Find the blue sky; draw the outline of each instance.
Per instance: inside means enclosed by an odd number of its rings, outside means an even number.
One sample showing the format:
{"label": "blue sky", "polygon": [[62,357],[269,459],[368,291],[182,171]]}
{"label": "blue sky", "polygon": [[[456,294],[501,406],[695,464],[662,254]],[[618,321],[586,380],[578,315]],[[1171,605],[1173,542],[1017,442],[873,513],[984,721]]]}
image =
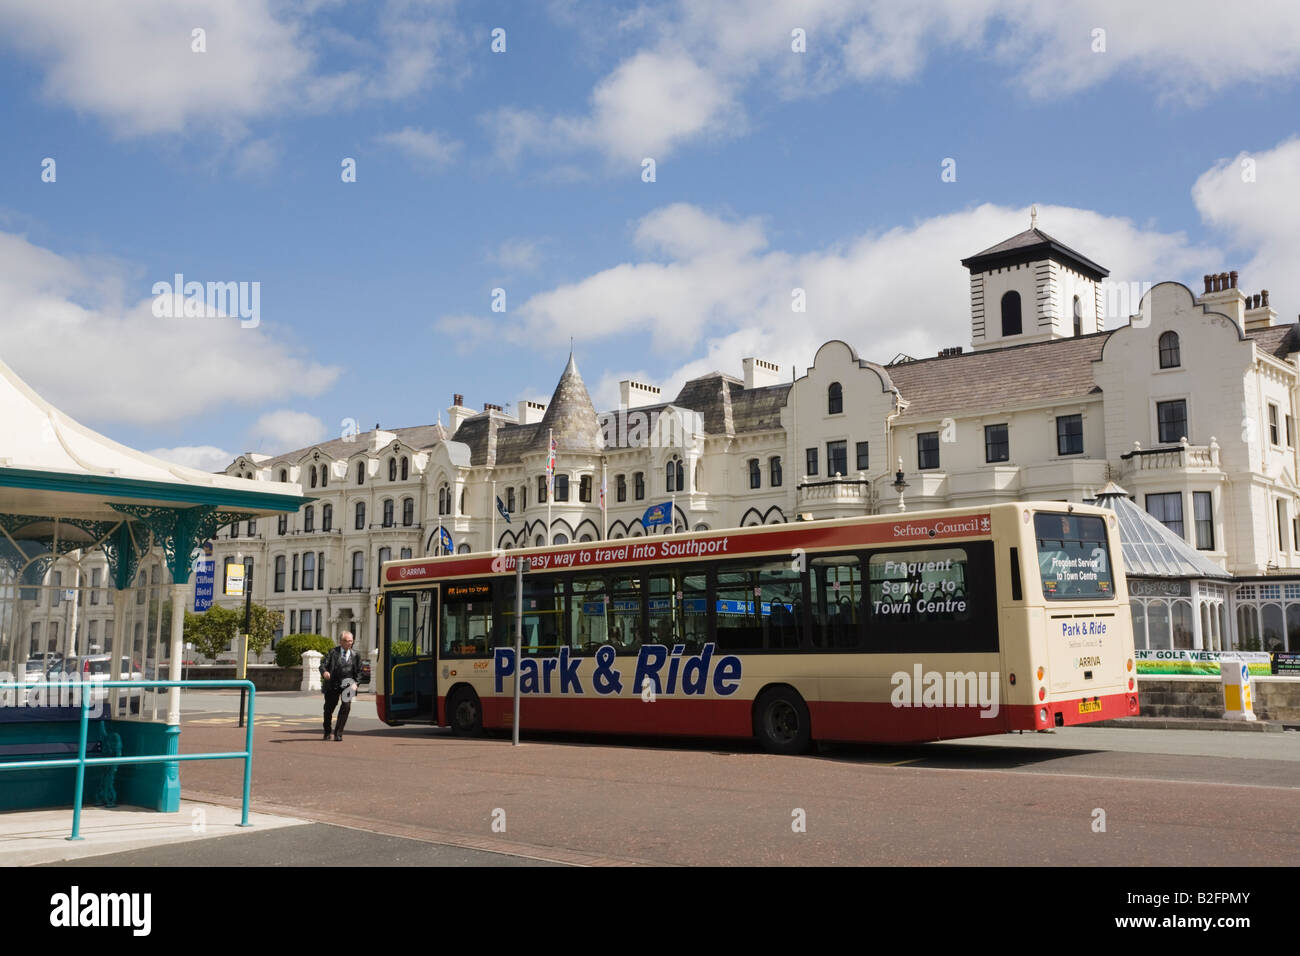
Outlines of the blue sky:
{"label": "blue sky", "polygon": [[[615,403],[619,378],[653,382],[671,396],[685,379],[718,367],[738,375],[743,355],[803,367],[823,340],[842,337],[876,361],[969,342],[965,274],[957,261],[1027,227],[1029,203],[1039,204],[1041,228],[1111,269],[1115,281],[1198,283],[1203,272],[1238,269],[1247,292],[1267,288],[1284,321],[1300,310],[1300,94],[1300,10],[1290,3],[1252,3],[1228,17],[1213,2],[1036,4],[1015,0],[889,4],[834,0],[617,4],[401,2],[59,2],[0,0],[0,358],[67,412],[123,442],[215,470],[242,451],[278,452],[339,435],[344,419],[390,427],[430,423],[458,391],[472,407],[548,398],[574,337],[579,366],[599,406]],[[260,283],[259,319],[154,316],[153,284],[180,272],[187,280]],[[791,289],[805,289],[808,313],[791,313]],[[343,159],[356,160],[356,183],[340,180]],[[490,310],[495,288],[505,289],[505,313]],[[493,29],[505,30],[505,53],[491,50]],[[955,160],[956,181],[941,180],[943,160]],[[655,159],[655,182],[643,182],[643,159]],[[55,181],[42,181],[43,159],[55,160]]]}

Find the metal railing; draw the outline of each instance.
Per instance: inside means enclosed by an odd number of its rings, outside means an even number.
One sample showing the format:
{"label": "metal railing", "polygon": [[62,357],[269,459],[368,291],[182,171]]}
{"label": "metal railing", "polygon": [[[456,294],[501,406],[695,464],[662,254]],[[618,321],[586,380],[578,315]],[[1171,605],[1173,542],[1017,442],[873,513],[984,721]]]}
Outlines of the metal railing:
{"label": "metal railing", "polygon": [[[167,763],[195,760],[244,759],[244,770],[241,827],[252,826],[248,821],[251,786],[251,765],[254,721],[255,687],[249,680],[212,681],[200,680],[165,681],[120,681],[81,681],[79,750],[76,757],[50,760],[29,760],[0,763],[0,771],[68,767],[77,767],[72,834],[67,839],[71,841],[81,840],[80,825],[86,766]],[[88,709],[100,690],[146,688],[214,688],[223,687],[247,689],[248,705],[245,751],[199,754],[171,754],[134,756],[87,757],[88,729]],[[10,682],[0,684],[0,690],[24,691],[34,685],[23,683]],[[94,702],[106,704],[106,699]]]}

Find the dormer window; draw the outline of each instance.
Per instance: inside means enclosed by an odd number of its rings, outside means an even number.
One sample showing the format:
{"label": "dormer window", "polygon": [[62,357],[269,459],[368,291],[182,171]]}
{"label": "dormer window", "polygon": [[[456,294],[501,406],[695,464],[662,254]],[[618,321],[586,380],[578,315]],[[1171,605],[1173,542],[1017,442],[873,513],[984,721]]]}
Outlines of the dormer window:
{"label": "dormer window", "polygon": [[841,414],[843,411],[843,406],[842,387],[840,383],[834,382],[828,387],[828,414]]}
{"label": "dormer window", "polygon": [[1180,355],[1180,344],[1178,335],[1171,330],[1162,334],[1159,339],[1159,368],[1172,368],[1181,366]]}
{"label": "dormer window", "polygon": [[1082,309],[1080,297],[1076,295],[1073,298],[1073,312],[1074,334],[1077,337],[1082,334]]}
{"label": "dormer window", "polygon": [[1022,334],[1021,301],[1020,294],[1015,291],[1009,291],[1003,295],[1001,301],[1002,337]]}

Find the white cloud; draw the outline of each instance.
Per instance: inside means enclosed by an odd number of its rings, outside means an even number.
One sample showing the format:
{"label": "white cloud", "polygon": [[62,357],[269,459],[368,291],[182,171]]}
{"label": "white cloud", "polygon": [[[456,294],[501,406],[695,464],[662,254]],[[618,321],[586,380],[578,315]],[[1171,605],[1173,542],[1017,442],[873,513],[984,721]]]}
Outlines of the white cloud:
{"label": "white cloud", "polygon": [[71,259],[32,244],[22,236],[0,233],[0,356],[37,391],[75,418],[102,423],[156,424],[181,420],[231,404],[253,404],[321,393],[335,382],[341,371],[306,358],[270,334],[276,319],[264,310],[260,326],[244,329],[237,318],[155,318],[151,298],[134,299],[125,290],[151,288],[152,281],[142,281],[120,264]]}
{"label": "white cloud", "polygon": [[236,455],[217,447],[209,445],[183,446],[171,448],[161,448],[150,450],[148,454],[166,461],[209,472],[221,472],[233,461]]}
{"label": "white cloud", "polygon": [[539,241],[521,238],[514,238],[503,241],[491,256],[491,260],[510,273],[527,272],[535,272],[540,267],[543,257]]}
{"label": "white cloud", "polygon": [[1300,307],[1300,279],[1295,266],[1300,260],[1300,138],[1292,138],[1271,149],[1222,160],[1198,178],[1191,193],[1204,221],[1227,232],[1236,248],[1251,256],[1244,264],[1228,261],[1210,263],[1207,272],[1240,271],[1239,286],[1253,293],[1268,288],[1271,305],[1280,313],[1280,321],[1290,321]]}
{"label": "white cloud", "polygon": [[[756,88],[786,98],[822,94],[849,84],[901,83],[917,79],[931,63],[958,56],[985,61],[1002,70],[1021,96],[1055,100],[1116,78],[1136,81],[1162,100],[1193,102],[1238,84],[1263,84],[1300,75],[1300,7],[1291,0],[1262,0],[1226,16],[1219,0],[1068,0],[1048,5],[1035,0],[920,0],[904,5],[876,0],[679,0],[655,6],[642,6],[608,30],[616,35],[634,34],[641,45],[595,83],[586,112],[554,115],[505,107],[487,118],[500,157],[513,162],[525,148],[548,154],[593,148],[620,165],[649,155],[659,160],[692,140],[734,136],[745,129],[744,97]],[[791,30],[797,27],[806,32],[806,53],[792,52]],[[580,18],[569,4],[553,14],[564,24]]]}
{"label": "white cloud", "polygon": [[280,409],[262,414],[249,428],[250,448],[273,455],[319,443],[327,434],[326,425],[321,419],[308,413],[286,409]]}
{"label": "white cloud", "polygon": [[[440,67],[455,72],[443,54],[458,41],[449,26],[451,3],[390,0],[373,18],[375,37],[360,39],[346,36],[329,24],[336,4],[284,4],[268,0],[194,0],[180,5],[172,0],[137,0],[119,5],[94,0],[6,0],[0,4],[0,42],[36,61],[43,70],[42,92],[50,100],[105,120],[118,135],[134,136],[193,131],[234,143],[248,135],[248,124],[287,112],[337,110],[364,101],[403,98],[427,86]],[[320,68],[326,54],[347,66],[329,73]],[[193,50],[193,30],[204,29],[205,53]]]}
{"label": "white cloud", "polygon": [[426,167],[442,167],[452,162],[463,145],[455,140],[450,140],[433,130],[424,131],[411,127],[407,127],[402,130],[381,135],[376,139],[382,143],[393,146],[419,165]]}
{"label": "white cloud", "polygon": [[[531,297],[518,308],[526,340],[561,347],[573,335],[588,343],[625,337],[672,370],[664,379],[650,378],[671,396],[686,379],[718,368],[737,375],[739,357],[752,354],[780,364],[787,375],[792,363],[808,363],[819,344],[837,337],[852,343],[863,357],[887,363],[898,351],[919,357],[935,354],[940,347],[969,344],[969,277],[960,260],[1026,229],[1029,211],[986,204],[820,248],[798,251],[770,248],[760,221],[722,218],[690,205],[678,204],[654,211],[636,225],[637,248],[664,261],[628,261]],[[1192,281],[1218,263],[1222,254],[1212,248],[1191,243],[1185,235],[1140,227],[1128,219],[1077,208],[1041,205],[1039,224],[1044,231],[1111,270],[1112,281],[1156,282],[1172,278]],[[617,403],[617,381],[632,373],[598,376],[596,390],[600,403]],[[805,290],[807,312],[792,312],[792,291]]]}

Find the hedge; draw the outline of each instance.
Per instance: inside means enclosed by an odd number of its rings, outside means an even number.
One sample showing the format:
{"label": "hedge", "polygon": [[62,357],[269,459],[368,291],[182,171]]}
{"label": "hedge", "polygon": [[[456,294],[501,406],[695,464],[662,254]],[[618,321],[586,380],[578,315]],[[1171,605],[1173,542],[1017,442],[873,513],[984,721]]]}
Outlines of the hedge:
{"label": "hedge", "polygon": [[289,667],[301,664],[301,658],[303,653],[309,650],[314,650],[326,655],[336,646],[330,638],[315,634],[294,634],[283,637],[278,643],[275,650],[277,666]]}

